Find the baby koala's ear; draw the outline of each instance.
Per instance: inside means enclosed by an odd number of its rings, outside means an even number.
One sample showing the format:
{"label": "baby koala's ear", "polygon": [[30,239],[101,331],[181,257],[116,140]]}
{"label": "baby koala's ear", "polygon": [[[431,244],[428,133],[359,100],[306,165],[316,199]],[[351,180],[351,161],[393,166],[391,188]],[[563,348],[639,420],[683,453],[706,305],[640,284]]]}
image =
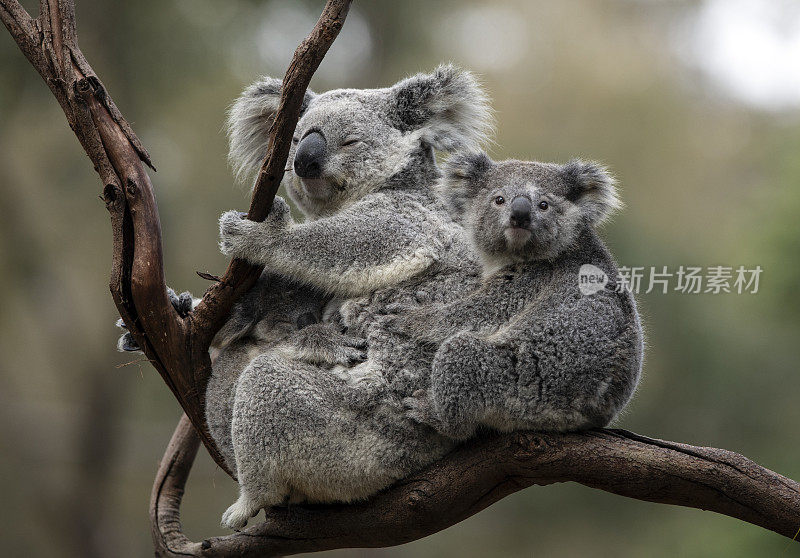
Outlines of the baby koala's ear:
{"label": "baby koala's ear", "polygon": [[457,153],[451,156],[444,167],[444,178],[439,188],[439,194],[445,200],[448,210],[455,220],[461,220],[465,213],[469,203],[482,187],[484,176],[495,164],[483,151]]}
{"label": "baby koala's ear", "polygon": [[394,105],[393,121],[401,131],[419,130],[421,141],[438,150],[449,152],[459,149],[477,149],[486,139],[492,128],[492,121],[488,98],[473,74],[449,64],[441,65],[431,74],[417,74],[398,83],[390,89],[391,101]]}
{"label": "baby koala's ear", "polygon": [[612,215],[616,210],[621,209],[623,205],[617,193],[617,181],[606,167],[599,163],[580,160],[573,160],[564,165],[563,170],[567,183],[566,198],[577,206],[592,225],[600,224]]}
{"label": "baby koala's ear", "polygon": [[[229,108],[227,115],[227,131],[229,138],[229,150],[228,159],[235,172],[237,179],[242,179],[258,170],[266,153],[270,129],[280,102],[282,82],[279,78],[264,77],[249,85]],[[310,90],[306,90],[301,108],[301,116],[316,95]]]}

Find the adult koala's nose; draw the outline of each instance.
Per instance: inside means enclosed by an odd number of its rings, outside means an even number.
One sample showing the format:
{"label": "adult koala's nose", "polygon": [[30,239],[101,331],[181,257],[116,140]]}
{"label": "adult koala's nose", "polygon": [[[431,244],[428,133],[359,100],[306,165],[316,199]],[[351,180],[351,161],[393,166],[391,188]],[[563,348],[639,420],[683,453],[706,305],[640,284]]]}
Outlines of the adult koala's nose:
{"label": "adult koala's nose", "polygon": [[312,132],[304,137],[300,142],[295,153],[294,164],[293,163],[295,174],[301,178],[307,178],[309,179],[320,178],[322,171],[322,167],[326,154],[327,147],[325,138],[320,132]]}
{"label": "adult koala's nose", "polygon": [[512,201],[510,205],[511,214],[510,217],[510,224],[514,227],[528,227],[531,222],[531,215],[532,203],[526,196],[517,196]]}

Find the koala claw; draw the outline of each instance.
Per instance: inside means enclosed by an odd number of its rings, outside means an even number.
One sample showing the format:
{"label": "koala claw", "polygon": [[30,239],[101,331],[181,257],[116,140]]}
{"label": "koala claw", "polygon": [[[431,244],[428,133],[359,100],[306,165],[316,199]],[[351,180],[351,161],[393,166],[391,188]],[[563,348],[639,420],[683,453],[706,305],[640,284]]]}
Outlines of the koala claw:
{"label": "koala claw", "polygon": [[347,335],[340,335],[338,340],[339,346],[334,348],[331,352],[330,357],[327,359],[329,364],[347,366],[351,366],[367,360],[367,343],[366,339]]}
{"label": "koala claw", "polygon": [[438,422],[435,418],[430,398],[426,390],[416,390],[411,397],[404,398],[402,402],[405,412],[405,416],[419,423],[435,426]]}
{"label": "koala claw", "polygon": [[367,341],[365,338],[352,336],[348,335],[342,335],[342,341],[344,345],[352,348],[361,350],[363,351],[367,349]]}
{"label": "koala claw", "polygon": [[291,214],[290,206],[288,204],[281,196],[275,196],[267,220],[282,222],[286,221]]}
{"label": "koala claw", "polygon": [[402,314],[407,313],[415,307],[406,303],[401,303],[397,302],[388,304],[383,308],[385,314],[391,315]]}
{"label": "koala claw", "polygon": [[335,364],[339,364],[347,366],[351,366],[363,362],[367,359],[367,355],[366,351],[361,350],[350,347],[344,347],[338,357]]}
{"label": "koala claw", "polygon": [[331,364],[337,364],[347,366],[351,366],[367,360],[367,341],[363,338],[346,335],[341,335],[339,340],[340,346],[334,351],[331,360]]}

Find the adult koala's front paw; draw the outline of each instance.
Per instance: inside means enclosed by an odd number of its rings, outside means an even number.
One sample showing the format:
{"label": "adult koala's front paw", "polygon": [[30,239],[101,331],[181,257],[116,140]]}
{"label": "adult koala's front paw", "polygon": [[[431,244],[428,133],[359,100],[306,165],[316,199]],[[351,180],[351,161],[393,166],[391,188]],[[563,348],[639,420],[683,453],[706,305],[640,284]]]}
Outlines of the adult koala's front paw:
{"label": "adult koala's front paw", "polygon": [[258,263],[258,252],[260,248],[268,249],[268,245],[279,237],[281,231],[291,224],[291,215],[289,206],[282,198],[276,196],[269,214],[263,222],[254,222],[246,218],[246,213],[235,211],[224,212],[220,218],[220,250],[228,257],[245,259],[254,263]]}
{"label": "adult koala's front paw", "polygon": [[264,226],[272,230],[279,230],[288,226],[291,222],[291,209],[287,202],[280,196],[276,196],[274,200],[269,213],[263,223]]}
{"label": "adult koala's front paw", "polygon": [[248,249],[248,245],[253,242],[247,239],[256,231],[257,223],[248,220],[245,213],[233,210],[222,213],[219,222],[219,230],[220,237],[219,246],[222,253],[227,256],[233,258],[240,258],[247,259]]}

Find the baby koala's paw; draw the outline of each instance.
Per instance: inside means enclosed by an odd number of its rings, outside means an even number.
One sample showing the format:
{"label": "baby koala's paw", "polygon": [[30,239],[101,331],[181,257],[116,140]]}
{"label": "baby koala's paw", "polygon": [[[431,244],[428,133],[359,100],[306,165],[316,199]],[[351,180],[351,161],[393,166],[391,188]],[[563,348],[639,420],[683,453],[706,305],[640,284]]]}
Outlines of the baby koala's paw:
{"label": "baby koala's paw", "polygon": [[363,338],[345,335],[342,335],[340,339],[341,344],[336,349],[333,353],[332,364],[337,364],[347,366],[351,366],[363,362],[367,359],[367,340]]}
{"label": "baby koala's paw", "polygon": [[233,210],[222,213],[219,222],[220,239],[219,246],[221,251],[224,255],[234,258],[244,258],[247,253],[247,250],[252,241],[248,238],[256,231],[258,224],[246,218],[246,213]]}
{"label": "baby koala's paw", "polygon": [[404,415],[416,422],[428,425],[437,428],[439,422],[436,417],[433,408],[431,398],[426,390],[417,390],[409,397],[403,398]]}

